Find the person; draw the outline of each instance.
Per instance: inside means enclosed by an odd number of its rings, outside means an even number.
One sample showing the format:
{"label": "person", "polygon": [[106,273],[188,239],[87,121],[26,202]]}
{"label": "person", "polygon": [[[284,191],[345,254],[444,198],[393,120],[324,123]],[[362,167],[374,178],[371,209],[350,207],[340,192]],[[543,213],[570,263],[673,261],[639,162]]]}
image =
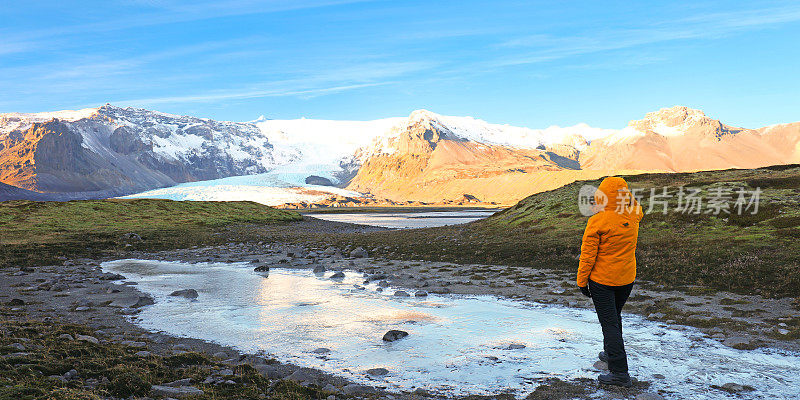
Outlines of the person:
{"label": "person", "polygon": [[608,363],[609,373],[599,375],[599,383],[628,387],[632,386],[622,334],[621,311],[631,292],[636,275],[636,265],[635,252],[637,244],[639,224],[643,216],[642,208],[631,193],[625,180],[619,177],[607,177],[602,181],[594,195],[596,213],[589,218],[583,236],[577,278],[577,284],[583,294],[592,299],[603,333],[603,352],[598,353],[600,360]]}

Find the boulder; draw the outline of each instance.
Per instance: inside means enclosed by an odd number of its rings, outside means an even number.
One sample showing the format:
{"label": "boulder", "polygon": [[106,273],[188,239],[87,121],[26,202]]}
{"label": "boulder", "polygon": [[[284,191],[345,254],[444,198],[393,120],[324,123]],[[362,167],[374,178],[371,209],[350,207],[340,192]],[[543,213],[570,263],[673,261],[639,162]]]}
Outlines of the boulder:
{"label": "boulder", "polygon": [[393,342],[401,339],[406,337],[410,334],[409,333],[401,330],[391,330],[387,332],[383,336],[382,340],[388,342]]}
{"label": "boulder", "polygon": [[326,268],[325,267],[321,265],[318,265],[313,268],[313,273],[316,274],[323,274],[326,270]]}
{"label": "boulder", "polygon": [[414,295],[416,297],[427,297],[428,295],[428,293],[424,291],[416,291]]}
{"label": "boulder", "polygon": [[356,247],[355,249],[351,251],[350,256],[354,258],[364,258],[368,257],[368,254],[366,250],[362,247]]}
{"label": "boulder", "polygon": [[182,297],[188,299],[197,299],[199,295],[198,296],[198,292],[194,289],[185,289],[181,290],[178,290],[171,293],[170,296],[177,297]]}
{"label": "boulder", "polygon": [[266,265],[261,265],[259,266],[254,268],[254,272],[268,272],[270,271],[270,267]]}
{"label": "boulder", "polygon": [[399,297],[410,297],[410,295],[406,292],[402,290],[398,290],[394,292],[394,296]]}
{"label": "boulder", "polygon": [[723,343],[724,345],[729,347],[738,348],[747,347],[751,345],[751,341],[747,338],[743,337],[736,336],[730,337],[724,340]]}

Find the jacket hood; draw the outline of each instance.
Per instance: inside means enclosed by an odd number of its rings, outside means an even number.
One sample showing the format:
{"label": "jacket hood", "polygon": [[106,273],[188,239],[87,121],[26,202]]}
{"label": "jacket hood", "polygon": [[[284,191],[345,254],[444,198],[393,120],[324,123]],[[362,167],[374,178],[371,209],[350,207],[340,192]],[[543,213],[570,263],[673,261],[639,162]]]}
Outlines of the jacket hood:
{"label": "jacket hood", "polygon": [[604,204],[604,211],[613,211],[617,210],[621,207],[620,202],[624,202],[630,206],[624,208],[629,211],[636,211],[638,204],[631,193],[625,180],[619,177],[606,177],[599,186],[595,196],[595,204]]}

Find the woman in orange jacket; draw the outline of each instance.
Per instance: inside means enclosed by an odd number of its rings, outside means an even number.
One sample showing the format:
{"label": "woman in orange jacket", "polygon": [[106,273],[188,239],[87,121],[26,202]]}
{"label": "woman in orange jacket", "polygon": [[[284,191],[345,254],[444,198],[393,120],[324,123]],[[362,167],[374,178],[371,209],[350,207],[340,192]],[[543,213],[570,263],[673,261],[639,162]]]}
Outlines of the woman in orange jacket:
{"label": "woman in orange jacket", "polygon": [[631,193],[624,179],[617,177],[606,177],[594,194],[596,213],[589,218],[583,237],[577,279],[577,284],[584,295],[592,298],[604,336],[604,351],[599,354],[599,359],[608,363],[610,373],[599,375],[599,383],[628,387],[632,386],[628,368],[622,333],[621,311],[631,292],[636,273],[636,265],[635,252],[637,244],[639,223],[643,216],[642,209]]}

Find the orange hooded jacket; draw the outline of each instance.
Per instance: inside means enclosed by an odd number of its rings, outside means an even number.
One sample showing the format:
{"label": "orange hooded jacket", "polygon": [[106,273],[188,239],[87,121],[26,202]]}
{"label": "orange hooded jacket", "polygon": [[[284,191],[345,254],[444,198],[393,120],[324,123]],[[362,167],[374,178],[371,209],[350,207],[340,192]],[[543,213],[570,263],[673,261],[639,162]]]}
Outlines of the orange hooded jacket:
{"label": "orange hooded jacket", "polygon": [[617,177],[608,177],[603,180],[594,196],[598,208],[603,205],[603,209],[589,218],[583,235],[577,280],[578,287],[588,286],[588,280],[608,286],[622,286],[632,283],[636,276],[636,263],[635,252],[637,244],[639,223],[643,216],[642,208],[630,192],[624,179]]}

